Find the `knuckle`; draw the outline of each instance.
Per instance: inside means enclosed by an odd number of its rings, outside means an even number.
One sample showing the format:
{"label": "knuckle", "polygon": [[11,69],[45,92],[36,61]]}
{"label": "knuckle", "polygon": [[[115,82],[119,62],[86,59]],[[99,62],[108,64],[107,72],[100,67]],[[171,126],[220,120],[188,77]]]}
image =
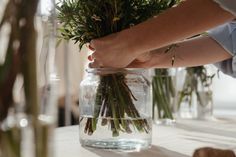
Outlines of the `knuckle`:
{"label": "knuckle", "polygon": [[90,46],[94,48],[97,47],[98,47],[99,43],[99,40],[95,39],[94,39],[90,41]]}
{"label": "knuckle", "polygon": [[91,40],[90,42],[90,46],[93,46],[91,47],[95,46],[95,40]]}
{"label": "knuckle", "polygon": [[100,56],[96,53],[98,52],[94,52],[92,55],[92,58],[95,59],[100,58],[97,56]]}

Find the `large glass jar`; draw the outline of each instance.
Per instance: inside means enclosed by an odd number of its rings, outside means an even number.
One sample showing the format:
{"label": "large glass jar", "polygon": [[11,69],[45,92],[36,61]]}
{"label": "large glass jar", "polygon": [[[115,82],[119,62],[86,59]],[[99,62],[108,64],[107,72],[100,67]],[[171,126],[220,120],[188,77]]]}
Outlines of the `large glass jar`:
{"label": "large glass jar", "polygon": [[129,150],[138,150],[147,148],[151,145],[152,125],[152,111],[150,94],[151,94],[150,82],[143,76],[144,70],[140,69],[87,69],[88,75],[80,84],[80,122],[79,126],[80,132],[80,141],[83,146],[108,149]]}

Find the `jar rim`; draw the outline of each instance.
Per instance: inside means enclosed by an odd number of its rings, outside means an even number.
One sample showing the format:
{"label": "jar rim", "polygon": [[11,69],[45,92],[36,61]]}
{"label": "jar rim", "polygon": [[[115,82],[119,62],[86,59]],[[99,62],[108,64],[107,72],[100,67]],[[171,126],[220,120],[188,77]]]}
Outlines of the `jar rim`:
{"label": "jar rim", "polygon": [[135,73],[135,74],[139,73],[143,73],[146,69],[142,68],[87,68],[86,71],[87,73],[100,74],[100,73],[105,74],[120,73],[118,72],[123,73]]}
{"label": "jar rim", "polygon": [[157,69],[153,69],[152,73],[151,74],[152,77],[161,77],[172,76],[176,76],[177,72],[177,68],[162,68],[158,70],[168,70],[166,72],[168,73],[164,74],[156,74],[155,71]]}

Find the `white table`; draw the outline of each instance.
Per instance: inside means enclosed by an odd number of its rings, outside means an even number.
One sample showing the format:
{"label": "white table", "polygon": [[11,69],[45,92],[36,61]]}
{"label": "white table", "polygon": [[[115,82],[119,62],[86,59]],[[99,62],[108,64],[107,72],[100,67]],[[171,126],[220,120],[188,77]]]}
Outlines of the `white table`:
{"label": "white table", "polygon": [[236,153],[236,120],[224,119],[217,119],[210,121],[188,120],[179,120],[175,126],[161,126],[153,125],[153,143],[151,148],[140,152],[130,153],[124,153],[104,150],[98,149],[92,149],[84,148],[80,146],[79,139],[78,126],[65,127],[56,129],[55,143],[56,157],[118,157],[122,156],[127,157],[188,157],[192,155],[193,151],[197,148],[207,146],[224,149],[233,149]]}

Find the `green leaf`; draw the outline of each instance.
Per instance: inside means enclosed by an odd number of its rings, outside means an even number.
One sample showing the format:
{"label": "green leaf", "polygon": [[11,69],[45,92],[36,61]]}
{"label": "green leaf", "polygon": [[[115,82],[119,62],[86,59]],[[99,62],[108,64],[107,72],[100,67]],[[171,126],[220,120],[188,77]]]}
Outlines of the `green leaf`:
{"label": "green leaf", "polygon": [[[179,0],[117,0],[61,0],[57,5],[56,9],[58,10],[58,18],[59,22],[64,24],[60,30],[66,40],[70,39],[75,41],[75,43],[80,42],[84,44],[88,43],[93,39],[99,38],[112,33],[118,32],[133,25],[135,25],[148,19],[160,13],[178,3],[179,3]],[[70,30],[65,32],[65,29]]]}

